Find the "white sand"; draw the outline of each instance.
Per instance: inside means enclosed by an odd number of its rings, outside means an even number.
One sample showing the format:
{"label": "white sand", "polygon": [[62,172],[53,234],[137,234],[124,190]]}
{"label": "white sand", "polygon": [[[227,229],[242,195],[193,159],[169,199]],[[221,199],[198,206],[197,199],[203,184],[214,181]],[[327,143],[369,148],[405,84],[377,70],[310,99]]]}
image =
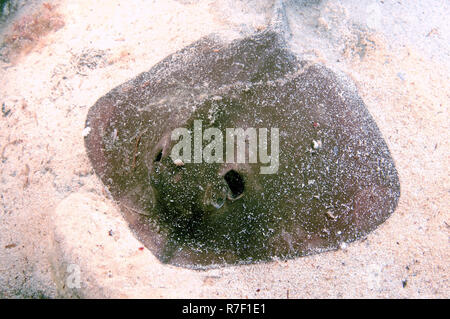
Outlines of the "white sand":
{"label": "white sand", "polygon": [[[132,236],[114,204],[108,199],[86,156],[82,134],[87,110],[101,96],[116,86],[146,70],[171,53],[212,32],[221,32],[234,38],[240,31],[251,32],[265,25],[270,15],[271,1],[250,1],[247,6],[237,1],[177,1],[163,0],[126,2],[112,1],[61,0],[57,9],[62,15],[66,26],[42,38],[33,50],[12,64],[0,62],[0,104],[11,110],[7,117],[0,115],[0,147],[2,158],[0,169],[0,297],[78,296],[87,297],[261,297],[293,298],[325,297],[450,297],[448,268],[450,263],[448,211],[450,207],[449,150],[449,29],[446,18],[450,10],[445,1],[426,1],[403,4],[389,1],[373,6],[376,1],[348,1],[344,6],[332,1],[311,5],[293,5],[288,11],[293,33],[292,47],[300,54],[346,74],[353,79],[389,146],[397,166],[401,182],[401,198],[396,212],[365,240],[354,243],[341,250],[288,261],[197,271],[163,265]],[[77,264],[81,270],[81,289],[64,288],[68,264]]]}

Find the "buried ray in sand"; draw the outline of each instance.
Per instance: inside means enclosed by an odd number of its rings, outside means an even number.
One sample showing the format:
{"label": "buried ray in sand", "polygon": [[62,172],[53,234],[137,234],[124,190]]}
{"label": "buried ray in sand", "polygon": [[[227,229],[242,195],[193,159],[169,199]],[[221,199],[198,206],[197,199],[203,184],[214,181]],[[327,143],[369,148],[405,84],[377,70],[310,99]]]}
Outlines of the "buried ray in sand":
{"label": "buried ray in sand", "polygon": [[[292,258],[338,248],[340,244],[361,238],[385,221],[395,209],[400,195],[399,179],[389,151],[375,123],[352,84],[343,77],[322,66],[302,61],[287,49],[283,36],[271,29],[227,44],[213,36],[207,37],[168,57],[148,71],[114,89],[98,100],[90,110],[87,118],[85,143],[89,157],[97,174],[120,205],[126,219],[138,238],[163,262],[194,268],[270,260],[274,258]],[[175,129],[184,128],[193,133],[200,120],[203,132],[212,127],[225,134],[227,128],[267,128],[267,144],[272,145],[270,130],[278,129],[277,170],[269,174],[261,174],[261,169],[269,164],[220,160],[215,162],[174,160],[170,153],[179,140],[170,138]],[[213,140],[203,138],[202,149]]]}

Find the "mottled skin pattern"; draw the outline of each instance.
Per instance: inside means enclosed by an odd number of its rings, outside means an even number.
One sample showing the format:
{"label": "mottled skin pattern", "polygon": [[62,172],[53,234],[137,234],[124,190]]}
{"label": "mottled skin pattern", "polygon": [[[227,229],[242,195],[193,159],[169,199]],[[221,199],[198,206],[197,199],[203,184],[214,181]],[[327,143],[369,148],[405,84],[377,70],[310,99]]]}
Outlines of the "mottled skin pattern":
{"label": "mottled skin pattern", "polygon": [[[141,241],[162,261],[192,268],[269,260],[275,257],[290,258],[337,248],[340,244],[361,238],[385,221],[395,209],[400,195],[399,181],[393,160],[377,126],[351,84],[325,67],[301,61],[288,50],[276,32],[266,31],[244,39],[225,44],[211,36],[203,39],[168,57],[149,71],[116,88],[98,100],[89,112],[86,124],[92,130],[85,140],[89,157],[97,174],[122,208],[125,217]],[[173,145],[178,142],[170,139],[172,130],[179,127],[193,128],[193,120],[203,120],[203,128],[216,127],[225,133],[225,128],[280,128],[279,171],[275,174],[260,174],[260,166],[267,164],[191,163],[177,166],[169,156]],[[239,195],[235,196],[229,177],[239,184]],[[320,141],[321,145],[313,145],[314,141]]]}

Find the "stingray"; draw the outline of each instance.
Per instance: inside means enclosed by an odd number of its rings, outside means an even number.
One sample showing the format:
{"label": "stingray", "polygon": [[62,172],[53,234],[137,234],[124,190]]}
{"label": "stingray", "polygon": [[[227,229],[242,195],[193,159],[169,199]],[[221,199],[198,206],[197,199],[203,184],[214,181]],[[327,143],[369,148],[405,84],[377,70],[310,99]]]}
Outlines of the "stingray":
{"label": "stingray", "polygon": [[[210,35],[167,57],[148,71],[115,88],[99,99],[89,110],[85,126],[91,129],[85,140],[87,153],[95,171],[118,204],[130,227],[142,243],[163,262],[186,267],[196,268],[293,258],[336,249],[344,242],[351,242],[364,237],[387,219],[395,210],[400,194],[399,180],[393,159],[379,129],[353,84],[347,79],[324,66],[303,60],[289,49],[284,33],[272,26],[265,30],[229,43],[214,35]],[[184,127],[186,132],[193,133],[200,122],[205,133],[210,127],[225,133],[228,128],[254,129],[267,134],[267,151],[274,151],[272,141],[278,137],[277,169],[271,174],[260,173],[267,163],[250,161],[250,143],[247,135],[244,147],[246,161],[236,162],[223,160],[215,162],[176,160],[171,156],[174,147],[183,139],[173,139],[173,131]],[[214,139],[192,139],[191,145],[205,147]],[[226,142],[216,136],[218,145]],[[257,141],[265,141],[262,134]],[[268,133],[278,132],[277,136]]]}

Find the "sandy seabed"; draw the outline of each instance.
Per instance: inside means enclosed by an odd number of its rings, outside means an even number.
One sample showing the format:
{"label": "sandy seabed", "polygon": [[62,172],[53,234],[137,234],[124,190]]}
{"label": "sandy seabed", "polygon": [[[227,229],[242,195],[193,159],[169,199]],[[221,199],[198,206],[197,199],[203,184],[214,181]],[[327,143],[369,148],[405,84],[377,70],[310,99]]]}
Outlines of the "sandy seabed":
{"label": "sandy seabed", "polygon": [[[168,55],[214,31],[232,39],[265,28],[270,17],[272,1],[132,1],[107,1],[61,0],[53,3],[63,22],[60,26],[0,63],[0,152],[0,297],[131,297],[342,298],[353,297],[450,298],[449,279],[450,252],[448,211],[450,207],[449,150],[449,55],[450,31],[445,18],[450,12],[447,1],[398,2],[354,1],[289,2],[287,13],[293,33],[291,47],[303,57],[344,73],[353,80],[389,146],[400,176],[401,196],[397,210],[387,221],[365,239],[345,246],[340,250],[291,260],[197,271],[161,264],[130,232],[113,201],[108,197],[87,158],[82,134],[88,109],[100,97],[116,86],[147,70]],[[81,285],[75,288],[67,287],[67,271],[71,265],[79,266]]]}

